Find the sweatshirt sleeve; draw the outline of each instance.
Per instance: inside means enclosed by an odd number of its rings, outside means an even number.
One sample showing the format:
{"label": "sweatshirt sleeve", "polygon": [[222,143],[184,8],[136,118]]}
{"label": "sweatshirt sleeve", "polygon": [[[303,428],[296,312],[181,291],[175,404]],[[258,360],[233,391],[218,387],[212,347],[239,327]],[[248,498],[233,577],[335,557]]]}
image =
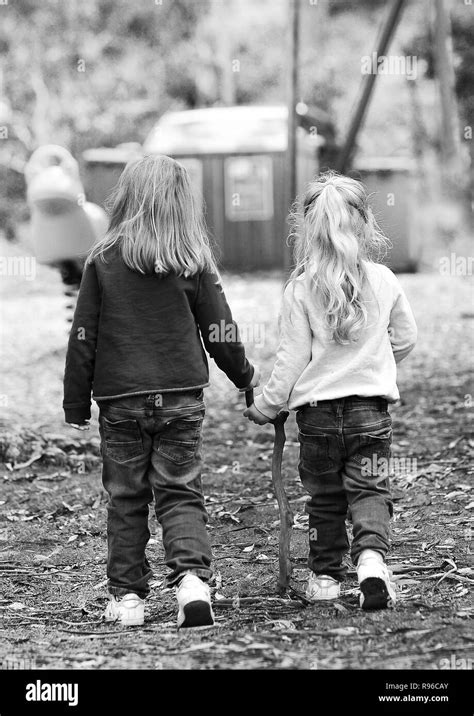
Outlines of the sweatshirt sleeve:
{"label": "sweatshirt sleeve", "polygon": [[200,277],[199,286],[195,309],[197,321],[206,350],[220,368],[234,384],[237,388],[242,389],[250,385],[254,373],[254,369],[245,356],[245,350],[240,338],[237,325],[234,321],[219,279],[216,275],[205,272]]}
{"label": "sweatshirt sleeve", "polygon": [[91,397],[101,299],[100,290],[96,269],[93,263],[87,263],[83,274],[67,350],[64,380],[64,398],[63,405],[66,421],[80,424],[90,418]]}
{"label": "sweatshirt sleeve", "polygon": [[407,298],[397,278],[392,274],[396,290],[394,301],[390,315],[390,321],[388,330],[393,353],[396,363],[402,361],[413,349],[416,343],[417,337],[417,328],[413,313]]}
{"label": "sweatshirt sleeve", "polygon": [[270,378],[260,395],[255,398],[255,404],[258,410],[268,417],[272,419],[285,407],[296,382],[310,362],[312,353],[312,333],[304,299],[304,290],[302,284],[297,281],[289,284],[285,290],[279,320],[279,327],[280,339],[275,364]]}

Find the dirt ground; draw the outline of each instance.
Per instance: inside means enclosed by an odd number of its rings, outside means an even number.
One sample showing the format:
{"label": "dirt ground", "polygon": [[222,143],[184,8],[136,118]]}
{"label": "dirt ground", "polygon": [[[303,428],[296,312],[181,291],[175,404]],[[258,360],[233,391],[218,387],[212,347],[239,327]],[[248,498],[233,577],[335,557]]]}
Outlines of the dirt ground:
{"label": "dirt ground", "polygon": [[[204,482],[215,558],[214,600],[217,623],[214,629],[195,633],[177,633],[174,594],[163,588],[165,572],[159,527],[150,511],[151,542],[147,553],[155,571],[145,627],[123,628],[101,622],[105,602],[105,495],[101,486],[96,413],[87,437],[63,425],[61,406],[61,383],[67,330],[65,301],[57,274],[40,266],[32,282],[20,277],[2,277],[3,378],[0,434],[0,602],[1,625],[0,656],[4,663],[22,660],[36,668],[123,669],[309,669],[419,669],[472,668],[472,528],[474,501],[472,490],[474,439],[472,422],[474,391],[469,372],[473,351],[472,277],[444,277],[434,273],[400,276],[416,315],[420,331],[418,349],[399,367],[400,404],[391,409],[394,422],[393,454],[400,462],[393,483],[394,496],[393,547],[388,560],[398,585],[398,604],[393,611],[363,613],[359,610],[355,574],[352,566],[340,599],[331,604],[307,605],[303,596],[306,577],[307,521],[304,511],[305,496],[297,475],[297,436],[293,416],[288,421],[283,475],[294,514],[292,537],[293,580],[291,593],[282,600],[275,591],[278,568],[278,511],[271,487],[272,426],[258,428],[242,418],[243,398],[213,365],[211,387],[206,391],[205,452]],[[276,345],[276,320],[282,284],[280,275],[226,276],[226,291],[236,319],[249,326],[248,353],[268,378]]]}

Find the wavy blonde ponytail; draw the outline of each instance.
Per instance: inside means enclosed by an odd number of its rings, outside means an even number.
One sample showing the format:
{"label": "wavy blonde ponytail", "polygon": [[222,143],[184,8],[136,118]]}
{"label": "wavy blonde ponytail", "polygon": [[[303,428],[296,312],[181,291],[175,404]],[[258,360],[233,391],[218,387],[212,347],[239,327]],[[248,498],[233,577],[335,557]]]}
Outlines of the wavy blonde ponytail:
{"label": "wavy blonde ponytail", "polygon": [[326,324],[336,343],[345,344],[357,340],[366,323],[367,313],[362,296],[362,290],[367,277],[364,260],[378,259],[382,248],[386,248],[388,242],[381,232],[367,203],[365,188],[359,181],[329,171],[309,184],[294,213],[294,248],[295,266],[292,279],[306,271],[306,276],[312,290],[316,291],[322,302],[325,313]]}

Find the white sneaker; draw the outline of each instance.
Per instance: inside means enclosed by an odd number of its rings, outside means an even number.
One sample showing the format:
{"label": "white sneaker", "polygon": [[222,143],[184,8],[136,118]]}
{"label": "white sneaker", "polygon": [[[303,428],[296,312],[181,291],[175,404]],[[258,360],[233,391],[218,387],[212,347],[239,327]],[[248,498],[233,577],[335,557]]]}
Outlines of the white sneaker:
{"label": "white sneaker", "polygon": [[106,622],[117,622],[127,626],[138,626],[144,624],[144,600],[134,593],[129,593],[122,597],[118,597],[114,595],[109,595],[109,602],[106,608],[104,615]]}
{"label": "white sneaker", "polygon": [[214,625],[214,616],[211,603],[209,586],[197,576],[191,573],[186,573],[176,589],[176,595],[178,603],[178,615],[177,624],[178,628],[206,628]]}
{"label": "white sneaker", "polygon": [[388,608],[392,608],[396,602],[396,597],[395,586],[391,581],[391,574],[386,565],[381,554],[373,550],[363,550],[359,558],[357,566],[357,574],[361,592],[360,597],[360,605],[363,610],[374,610]]}
{"label": "white sneaker", "polygon": [[306,593],[306,597],[311,601],[323,601],[337,599],[340,595],[340,583],[329,575],[318,575],[311,573],[307,584]]}

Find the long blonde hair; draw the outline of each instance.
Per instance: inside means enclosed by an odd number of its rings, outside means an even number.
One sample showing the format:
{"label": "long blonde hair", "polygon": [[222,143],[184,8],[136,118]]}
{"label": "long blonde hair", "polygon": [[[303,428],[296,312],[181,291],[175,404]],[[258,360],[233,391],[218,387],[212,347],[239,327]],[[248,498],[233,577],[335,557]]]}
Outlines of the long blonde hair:
{"label": "long blonde hair", "polygon": [[357,340],[367,321],[367,311],[362,296],[362,290],[367,278],[365,261],[381,260],[389,243],[381,231],[367,202],[367,195],[362,182],[330,171],[322,174],[308,185],[302,197],[297,200],[293,213],[293,231],[295,268],[292,274],[292,280],[304,272],[311,289],[320,297],[325,311],[325,321],[334,341],[340,344],[346,344]]}
{"label": "long blonde hair", "polygon": [[97,242],[91,251],[88,260],[100,257],[105,260],[104,254],[110,248],[118,245],[124,262],[130,269],[145,274],[153,273],[191,276],[205,270],[219,275],[204,223],[202,207],[194,197],[188,173],[180,163],[165,155],[143,156],[126,165],[108,202],[110,219],[108,230],[103,238]]}

